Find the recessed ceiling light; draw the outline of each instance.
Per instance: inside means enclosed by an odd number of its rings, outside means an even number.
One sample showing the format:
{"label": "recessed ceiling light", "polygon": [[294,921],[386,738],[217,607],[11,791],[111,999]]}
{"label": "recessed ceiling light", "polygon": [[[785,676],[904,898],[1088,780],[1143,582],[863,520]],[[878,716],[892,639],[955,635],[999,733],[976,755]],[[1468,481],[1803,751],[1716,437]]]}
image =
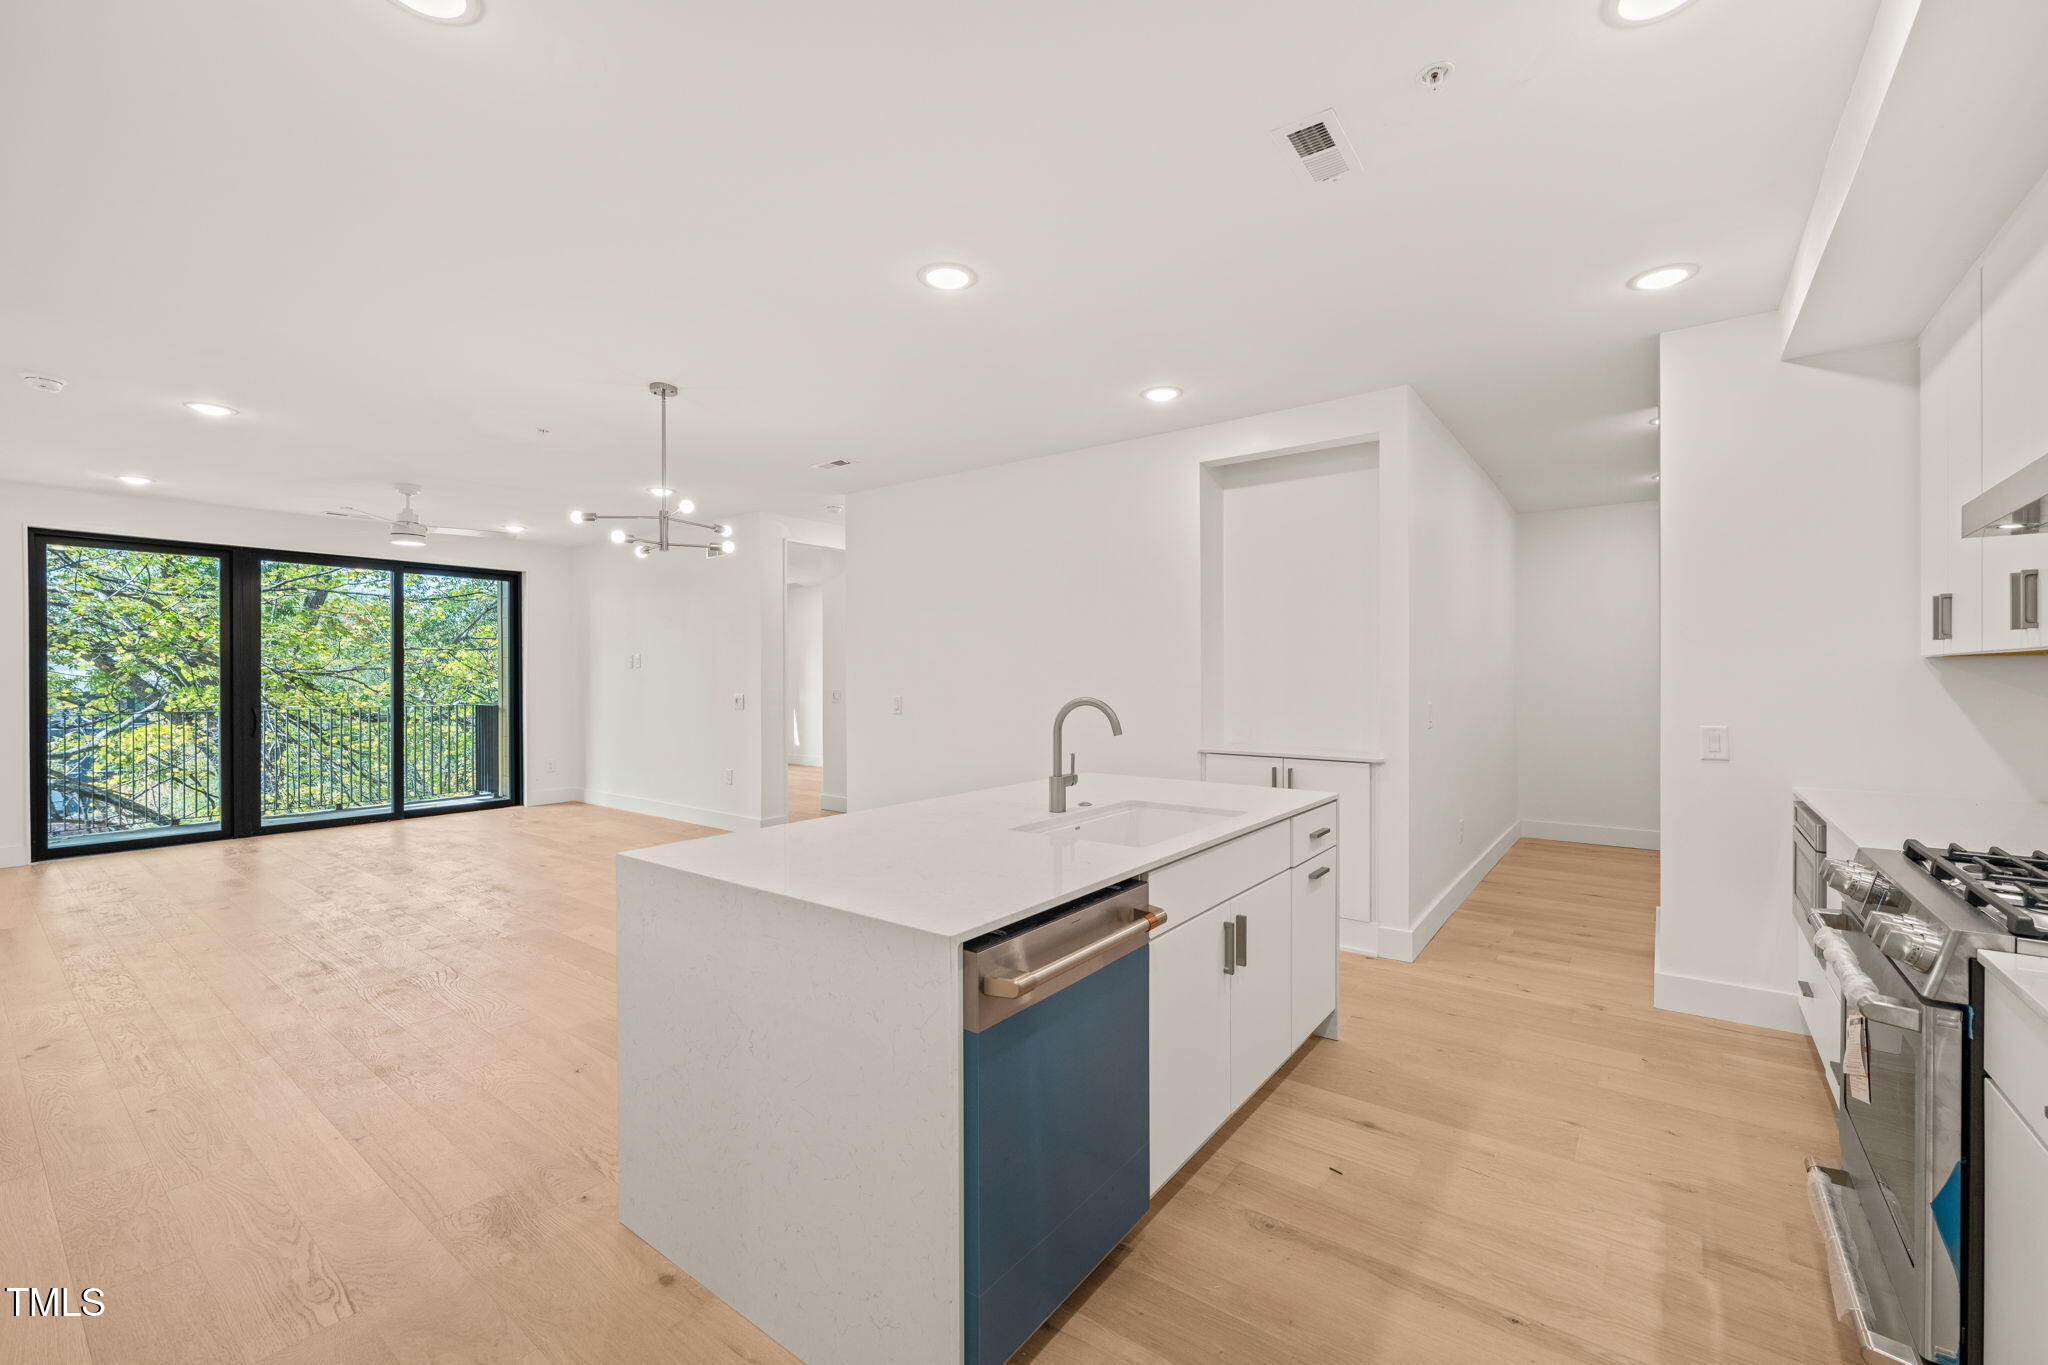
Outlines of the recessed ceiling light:
{"label": "recessed ceiling light", "polygon": [[1642,272],[1628,281],[1628,287],[1635,290],[1652,292],[1664,290],[1688,281],[1698,273],[1699,266],[1689,263],[1674,263]]}
{"label": "recessed ceiling light", "polygon": [[976,273],[967,266],[951,263],[936,263],[922,268],[919,273],[920,280],[928,286],[943,291],[958,291],[973,285],[977,279]]}
{"label": "recessed ceiling light", "polygon": [[30,374],[23,374],[19,377],[28,386],[39,391],[52,394],[61,392],[66,385],[66,381],[60,378]]}
{"label": "recessed ceiling light", "polygon": [[218,403],[202,401],[188,401],[184,405],[191,411],[200,415],[217,418],[235,415],[237,410]]}
{"label": "recessed ceiling light", "polygon": [[523,524],[513,523],[503,525],[502,530],[509,534],[517,535],[522,534],[528,529]]}
{"label": "recessed ceiling light", "polygon": [[1667,17],[1688,6],[1694,0],[1609,0],[1608,13],[1611,21],[1624,26],[1634,26],[1652,23]]}
{"label": "recessed ceiling light", "polygon": [[132,486],[146,486],[154,482],[149,477],[129,474],[117,476],[120,482]]}
{"label": "recessed ceiling light", "polygon": [[1142,391],[1142,397],[1149,401],[1156,403],[1167,403],[1175,400],[1182,396],[1184,390],[1173,386],[1153,386]]}
{"label": "recessed ceiling light", "polygon": [[444,23],[465,23],[474,21],[481,14],[481,0],[393,0],[401,7],[419,16]]}

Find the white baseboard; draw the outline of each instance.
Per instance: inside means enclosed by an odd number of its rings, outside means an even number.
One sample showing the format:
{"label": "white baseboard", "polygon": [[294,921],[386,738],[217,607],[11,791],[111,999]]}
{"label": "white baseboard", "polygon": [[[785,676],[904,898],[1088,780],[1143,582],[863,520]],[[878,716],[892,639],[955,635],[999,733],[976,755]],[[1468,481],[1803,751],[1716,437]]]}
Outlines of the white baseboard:
{"label": "white baseboard", "polygon": [[1430,940],[1521,836],[1520,821],[1510,825],[1478,858],[1473,861],[1412,926],[1401,928],[1388,925],[1378,926],[1378,956],[1412,963]]}
{"label": "white baseboard", "polygon": [[843,813],[847,811],[847,800],[844,794],[821,793],[820,802],[821,809]]}
{"label": "white baseboard", "polygon": [[581,799],[591,804],[732,831],[759,828],[764,822],[757,817],[614,793],[585,789]]}
{"label": "white baseboard", "polygon": [[23,866],[30,862],[30,851],[27,845],[0,845],[0,868]]}
{"label": "white baseboard", "polygon": [[529,790],[525,797],[524,804],[532,806],[584,801],[584,794],[581,788],[567,787]]}
{"label": "white baseboard", "polygon": [[791,765],[818,767],[823,767],[823,758],[821,754],[805,754],[791,753],[787,755],[786,762]]}
{"label": "white baseboard", "polygon": [[1525,837],[1615,847],[1651,850],[1660,849],[1660,830],[1524,819],[1521,823],[1521,836]]}
{"label": "white baseboard", "polygon": [[1653,1003],[1657,1008],[1795,1033],[1805,1032],[1797,997],[1790,992],[1656,970],[1653,980]]}
{"label": "white baseboard", "polygon": [[1367,922],[1340,918],[1339,927],[1339,946],[1342,951],[1368,956],[1379,956],[1378,935],[1380,926]]}

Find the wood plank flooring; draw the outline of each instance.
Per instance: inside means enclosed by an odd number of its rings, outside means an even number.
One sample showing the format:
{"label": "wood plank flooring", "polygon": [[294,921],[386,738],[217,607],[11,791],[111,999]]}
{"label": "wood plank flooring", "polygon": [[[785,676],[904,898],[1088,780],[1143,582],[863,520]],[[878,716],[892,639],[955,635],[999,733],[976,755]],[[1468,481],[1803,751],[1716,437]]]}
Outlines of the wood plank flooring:
{"label": "wood plank flooring", "polygon": [[[598,807],[560,804],[96,857],[0,871],[0,1264],[7,1284],[102,1286],[108,1311],[91,1319],[0,1318],[0,1362],[117,1365],[738,1362],[767,1365],[793,1358],[617,1223],[612,858],[619,850],[714,832]],[[1648,1006],[1656,855],[1523,841],[1413,965],[1345,958],[1342,1042],[1314,1041],[1156,1203],[1153,1214],[1019,1357],[1043,1365],[1317,1362],[1486,1363],[1848,1362],[1801,1188],[1801,1157],[1834,1155],[1823,1090],[1804,1039],[1654,1011]]]}
{"label": "wood plank flooring", "polygon": [[789,821],[794,822],[836,815],[841,812],[825,810],[821,805],[823,768],[815,765],[789,764],[787,768],[787,785]]}

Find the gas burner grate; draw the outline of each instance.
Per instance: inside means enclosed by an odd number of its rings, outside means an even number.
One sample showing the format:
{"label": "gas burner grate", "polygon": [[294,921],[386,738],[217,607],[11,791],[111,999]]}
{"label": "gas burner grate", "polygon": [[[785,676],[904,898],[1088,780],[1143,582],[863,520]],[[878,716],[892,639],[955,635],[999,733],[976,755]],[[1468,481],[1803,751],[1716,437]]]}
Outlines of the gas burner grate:
{"label": "gas burner grate", "polygon": [[1953,843],[1937,853],[1918,841],[1908,840],[1904,848],[1907,857],[1950,886],[1970,904],[1985,909],[2008,924],[2013,932],[2035,937],[2048,937],[2048,852],[2037,850],[2029,855],[2015,854],[1994,846],[1986,852],[1973,852]]}

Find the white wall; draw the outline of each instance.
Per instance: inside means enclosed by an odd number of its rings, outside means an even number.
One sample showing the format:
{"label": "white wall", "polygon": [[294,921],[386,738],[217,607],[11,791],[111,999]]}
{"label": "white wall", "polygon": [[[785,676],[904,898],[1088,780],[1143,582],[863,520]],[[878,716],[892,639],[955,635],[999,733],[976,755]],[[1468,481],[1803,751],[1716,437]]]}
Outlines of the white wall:
{"label": "white wall", "polygon": [[1659,509],[1655,502],[1628,503],[1521,514],[1518,519],[1517,591],[1518,665],[1517,706],[1520,759],[1520,809],[1524,836],[1650,849],[1658,847]]}
{"label": "white wall", "polygon": [[[9,718],[0,728],[0,867],[27,861],[30,781],[25,717],[28,711],[27,530],[38,529],[187,540],[198,543],[388,558],[393,554],[382,527],[332,518],[286,514],[179,501],[154,490],[132,494],[86,492],[0,482],[0,715]],[[583,634],[569,549],[505,540],[440,538],[418,554],[429,562],[520,571],[523,575],[526,795],[529,804],[575,799],[583,783],[583,671],[579,656]]]}
{"label": "white wall", "polygon": [[785,642],[785,737],[788,742],[787,758],[790,763],[822,766],[824,754],[824,606],[822,585],[789,584],[786,589],[784,626]]}
{"label": "white wall", "polygon": [[[727,829],[750,828],[786,817],[786,736],[783,675],[784,543],[791,539],[833,546],[843,542],[838,527],[772,515],[752,514],[732,519],[739,553],[718,559],[683,550],[639,560],[608,543],[576,551],[582,604],[588,623],[588,750],[584,800]],[[734,708],[734,696],[745,696],[745,709]]]}
{"label": "white wall", "polygon": [[[1791,787],[1804,784],[1994,798],[2048,800],[2048,657],[1924,660],[1918,655],[1917,360],[1909,343],[1803,365],[1776,362],[1778,318],[1770,313],[1667,334],[1662,338],[1662,885],[1656,991],[1660,1006],[1794,1029],[1798,1012],[1785,986],[1793,927],[1788,909]],[[1732,762],[1701,762],[1698,731],[1706,723],[1730,726]]]}
{"label": "white wall", "polygon": [[[1126,723],[1121,739],[1084,713],[1067,728],[1083,774],[1100,771],[1195,778],[1201,741],[1201,467],[1207,462],[1378,440],[1381,449],[1380,740],[1388,762],[1374,770],[1374,916],[1401,929],[1441,904],[1489,842],[1513,826],[1515,795],[1512,720],[1512,515],[1490,483],[1408,389],[1393,390],[861,493],[849,498],[849,779],[855,808],[1040,778],[1050,772],[1049,725],[1060,703],[1083,693],[1109,700]],[[1474,619],[1436,595],[1457,590],[1499,624],[1486,638],[1431,643],[1426,677],[1440,705],[1469,728],[1433,735],[1426,761],[1446,770],[1421,777],[1433,822],[1460,804],[1471,822],[1467,843],[1432,822],[1416,894],[1410,895],[1408,657],[1411,582],[1428,597],[1423,635],[1473,635]],[[1408,509],[1410,427],[1418,429],[1425,511]],[[1415,574],[1406,565],[1412,518],[1418,539],[1456,538],[1431,550]],[[1439,846],[1467,853],[1464,863],[1440,854]]]}
{"label": "white wall", "polygon": [[1412,957],[1515,841],[1519,812],[1515,718],[1515,513],[1490,479],[1412,391],[1408,391],[1408,530],[1410,808],[1408,812],[1412,916],[1405,956]]}

